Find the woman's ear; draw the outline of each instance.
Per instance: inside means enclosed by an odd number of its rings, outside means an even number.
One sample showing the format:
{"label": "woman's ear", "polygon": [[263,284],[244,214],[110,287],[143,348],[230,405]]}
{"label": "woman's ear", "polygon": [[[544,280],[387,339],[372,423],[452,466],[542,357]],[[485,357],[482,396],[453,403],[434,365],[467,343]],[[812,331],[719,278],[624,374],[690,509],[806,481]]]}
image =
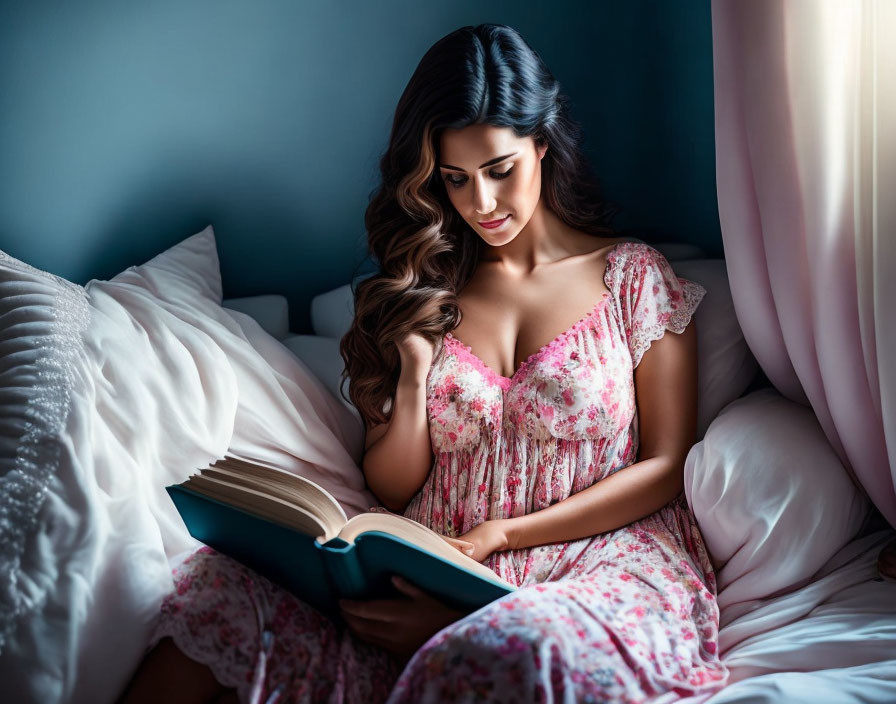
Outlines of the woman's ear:
{"label": "woman's ear", "polygon": [[536,148],[539,159],[543,158],[548,148],[548,144],[546,139],[542,136],[539,136],[536,140]]}

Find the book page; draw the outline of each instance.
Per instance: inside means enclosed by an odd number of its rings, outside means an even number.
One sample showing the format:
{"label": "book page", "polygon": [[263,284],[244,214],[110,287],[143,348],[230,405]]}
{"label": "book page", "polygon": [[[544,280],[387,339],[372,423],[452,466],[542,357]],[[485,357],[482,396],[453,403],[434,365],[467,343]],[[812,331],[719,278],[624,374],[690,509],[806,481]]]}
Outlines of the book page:
{"label": "book page", "polygon": [[[326,527],[326,534],[332,536],[347,522],[347,516],[337,500],[323,487],[311,480],[265,463],[245,460],[228,455],[200,472],[246,487],[272,494],[283,500],[294,503],[315,514]],[[229,473],[225,476],[219,473],[223,471]]]}
{"label": "book page", "polygon": [[326,528],[313,513],[292,503],[255,489],[237,485],[210,476],[194,475],[180,485],[216,500],[288,527],[315,538],[325,538]]}
{"label": "book page", "polygon": [[486,579],[504,585],[516,587],[501,578],[486,566],[465,555],[442,538],[439,534],[418,522],[404,516],[392,513],[367,512],[353,516],[339,532],[337,536],[348,542],[353,542],[354,538],[367,531],[381,531],[393,535],[419,547],[424,550],[458,565]]}

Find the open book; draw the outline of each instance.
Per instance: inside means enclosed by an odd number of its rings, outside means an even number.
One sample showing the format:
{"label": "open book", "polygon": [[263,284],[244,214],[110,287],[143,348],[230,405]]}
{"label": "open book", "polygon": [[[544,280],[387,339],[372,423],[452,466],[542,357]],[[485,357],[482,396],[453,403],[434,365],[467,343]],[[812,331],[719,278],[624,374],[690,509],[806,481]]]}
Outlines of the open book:
{"label": "open book", "polygon": [[434,531],[406,517],[388,512],[366,512],[349,519],[334,497],[321,486],[308,479],[264,463],[227,456],[179,484],[166,487],[192,536],[200,541],[254,569],[329,616],[338,616],[337,599],[394,598],[399,593],[390,583],[391,574],[399,574],[458,610],[472,611],[516,589],[484,565],[463,554]]}

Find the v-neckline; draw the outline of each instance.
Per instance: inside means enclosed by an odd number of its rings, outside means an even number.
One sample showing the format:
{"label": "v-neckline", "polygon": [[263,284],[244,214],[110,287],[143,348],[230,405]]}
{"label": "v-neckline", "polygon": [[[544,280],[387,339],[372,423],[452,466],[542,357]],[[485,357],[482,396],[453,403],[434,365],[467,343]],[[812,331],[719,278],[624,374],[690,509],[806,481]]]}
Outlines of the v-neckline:
{"label": "v-neckline", "polygon": [[493,380],[505,391],[536,361],[562,343],[571,335],[575,333],[598,314],[612,297],[612,285],[608,280],[612,265],[614,265],[618,247],[625,242],[619,242],[612,246],[606,257],[603,280],[607,290],[589,312],[563,331],[528,356],[513,373],[510,377],[501,375],[486,363],[473,351],[471,347],[454,336],[450,331],[445,334],[445,339],[451,341],[465,352],[469,358],[484,376]]}

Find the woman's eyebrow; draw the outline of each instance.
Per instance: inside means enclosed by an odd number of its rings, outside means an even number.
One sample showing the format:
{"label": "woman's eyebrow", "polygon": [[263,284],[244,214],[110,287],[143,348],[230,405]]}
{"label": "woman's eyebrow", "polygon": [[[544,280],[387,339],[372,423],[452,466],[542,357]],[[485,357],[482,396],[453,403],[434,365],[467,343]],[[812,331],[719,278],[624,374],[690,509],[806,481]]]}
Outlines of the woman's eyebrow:
{"label": "woman's eyebrow", "polygon": [[[508,158],[517,154],[519,152],[513,152],[513,153],[497,157],[490,160],[484,163],[479,167],[481,169],[493,165],[502,161]],[[462,171],[464,170],[458,167],[445,164],[439,164],[440,168],[458,171]]]}

